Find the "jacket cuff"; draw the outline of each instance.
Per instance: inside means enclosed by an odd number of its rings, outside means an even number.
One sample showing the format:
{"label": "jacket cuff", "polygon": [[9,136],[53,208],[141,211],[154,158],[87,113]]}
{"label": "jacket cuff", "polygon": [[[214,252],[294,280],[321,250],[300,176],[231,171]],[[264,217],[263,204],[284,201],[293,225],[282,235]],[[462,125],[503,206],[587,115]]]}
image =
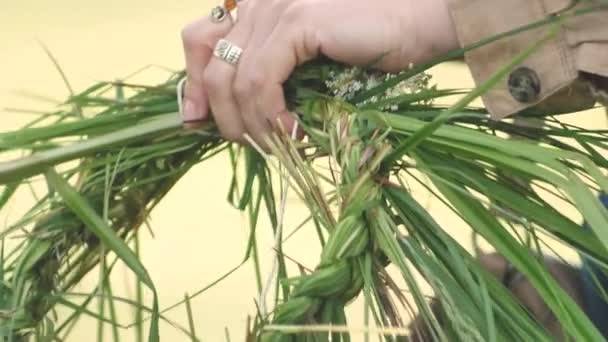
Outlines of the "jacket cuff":
{"label": "jacket cuff", "polygon": [[[517,66],[502,80],[482,96],[483,101],[493,118],[500,119],[538,104],[548,97],[571,84],[579,76],[572,50],[569,47],[564,30],[560,30],[556,37],[545,43],[521,64]],[[570,6],[570,0],[448,0],[449,8],[460,44],[464,47],[495,35],[507,32],[523,26],[546,18]],[[516,56],[546,36],[550,26],[546,25],[522,32],[499,40],[473,50],[464,55],[476,83],[480,84],[488,79],[496,72],[507,65]]]}

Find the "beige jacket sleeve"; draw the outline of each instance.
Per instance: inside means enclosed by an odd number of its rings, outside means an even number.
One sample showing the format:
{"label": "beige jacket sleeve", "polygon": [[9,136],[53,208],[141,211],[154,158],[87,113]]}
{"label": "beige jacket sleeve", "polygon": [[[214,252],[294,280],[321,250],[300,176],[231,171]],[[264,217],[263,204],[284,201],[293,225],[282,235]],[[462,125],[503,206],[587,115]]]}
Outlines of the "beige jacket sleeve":
{"label": "beige jacket sleeve", "polygon": [[[591,107],[599,100],[606,100],[608,87],[608,8],[606,0],[448,0],[460,44],[464,47],[486,38],[518,28],[546,18],[595,5],[599,7],[590,13],[567,19],[555,38],[541,46],[525,62],[513,69],[507,77],[483,96],[483,101],[494,118],[501,118],[531,108],[555,112],[573,112]],[[484,82],[494,73],[504,67],[517,55],[545,37],[549,29],[547,25],[505,38],[473,50],[464,55],[477,84]]]}

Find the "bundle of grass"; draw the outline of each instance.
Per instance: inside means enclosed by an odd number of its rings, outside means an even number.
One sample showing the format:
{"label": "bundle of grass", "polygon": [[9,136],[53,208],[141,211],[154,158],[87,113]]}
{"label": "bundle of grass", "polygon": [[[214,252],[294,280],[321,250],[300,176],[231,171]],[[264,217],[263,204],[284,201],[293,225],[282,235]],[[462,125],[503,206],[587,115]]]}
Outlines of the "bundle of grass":
{"label": "bundle of grass", "polygon": [[[361,294],[375,326],[386,328],[384,338],[391,341],[405,322],[400,313],[414,308],[429,325],[433,339],[450,341],[549,340],[553,339],[476,259],[440,227],[406,186],[426,175],[432,182],[431,191],[528,278],[563,327],[564,335],[579,341],[602,341],[601,334],[550,274],[537,256],[546,238],[554,238],[605,268],[608,261],[608,213],[595,198],[595,193],[608,190],[608,179],[601,174],[608,164],[602,155],[607,148],[608,132],[575,127],[561,122],[555,113],[535,113],[547,123],[539,128],[492,121],[485,110],[468,106],[535,50],[533,45],[491,79],[450,107],[435,104],[435,99],[460,92],[432,88],[424,71],[437,63],[462,54],[464,50],[396,75],[382,75],[320,59],[300,67],[285,85],[291,109],[300,114],[298,124],[307,134],[305,141],[292,140],[290,132],[278,132],[269,139],[270,156],[253,146],[241,147],[224,142],[211,122],[196,130],[182,130],[175,91],[183,73],[173,74],[167,82],[153,87],[114,82],[100,83],[69,99],[66,109],[45,117],[58,119],[48,126],[36,122],[22,130],[0,134],[0,145],[4,153],[26,152],[30,156],[0,164],[0,181],[3,185],[0,207],[5,205],[18,188],[37,175],[44,175],[50,191],[17,223],[2,231],[2,239],[18,237],[20,245],[0,254],[0,336],[7,341],[24,341],[30,337],[64,340],[79,315],[89,315],[118,329],[125,325],[116,321],[115,313],[89,309],[87,304],[101,292],[112,306],[116,300],[106,279],[118,261],[126,264],[155,296],[151,306],[130,302],[150,314],[149,341],[159,341],[158,322],[163,318],[152,279],[127,243],[136,238],[138,230],[158,202],[191,167],[222,151],[231,155],[234,165],[245,162],[244,181],[235,174],[229,197],[237,208],[247,211],[253,228],[264,207],[275,229],[277,271],[272,274],[271,288],[277,290],[271,310],[261,306],[250,330],[249,339],[267,341],[349,341],[348,332],[326,327],[346,325],[345,305]],[[283,200],[277,202],[273,184],[277,176],[288,187],[306,203],[323,249],[317,268],[294,276],[287,273],[281,225]],[[76,305],[69,290],[98,265],[101,284]],[[423,294],[416,272],[430,285],[450,321],[440,325]],[[557,209],[556,201],[571,204],[591,227],[590,233]],[[413,296],[413,303],[407,301],[385,267],[393,265]],[[53,312],[60,305],[74,311],[59,322]],[[549,23],[555,24],[562,18],[553,18],[507,34]],[[247,256],[255,250],[255,229],[252,230]],[[502,38],[496,36],[468,49]],[[183,331],[196,341],[193,329]],[[528,231],[528,241],[516,233]],[[318,163],[327,163],[329,171]]]}

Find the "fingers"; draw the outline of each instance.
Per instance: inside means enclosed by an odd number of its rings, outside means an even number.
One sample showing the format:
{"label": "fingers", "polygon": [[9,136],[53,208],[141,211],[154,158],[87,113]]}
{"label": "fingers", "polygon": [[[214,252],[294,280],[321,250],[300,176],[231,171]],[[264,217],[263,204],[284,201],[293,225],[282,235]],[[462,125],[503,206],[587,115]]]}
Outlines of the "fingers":
{"label": "fingers", "polygon": [[184,96],[183,118],[184,122],[194,122],[204,120],[208,117],[209,106],[203,80],[205,70],[212,54],[213,48],[218,40],[229,32],[231,25],[229,19],[219,23],[212,23],[208,17],[204,17],[186,26],[182,31],[182,40],[184,49],[186,64],[187,79]]}
{"label": "fingers", "polygon": [[[246,129],[233,89],[233,85],[238,66],[229,63],[214,56],[208,64],[203,76],[203,84],[209,96],[210,106],[216,123],[220,131],[225,138],[232,141],[240,142],[244,142],[243,135]],[[242,49],[246,48],[249,35],[251,31],[250,27],[251,23],[239,13],[239,20],[232,30],[226,35],[224,39]]]}
{"label": "fingers", "polygon": [[[272,117],[265,112],[258,110],[258,102],[269,102],[259,98],[260,90],[268,85],[269,80],[260,68],[254,54],[256,50],[253,48],[245,50],[241,59],[234,84],[234,90],[239,108],[248,133],[256,143],[265,149],[267,148],[265,140],[266,136],[270,133],[273,125],[271,121]],[[274,114],[286,108],[284,104],[280,103],[274,106]],[[274,102],[282,100],[282,93],[277,93],[274,98],[269,99]]]}
{"label": "fingers", "polygon": [[[287,110],[283,90],[283,84],[296,66],[316,56],[318,52],[318,42],[316,41],[310,16],[303,16],[300,6],[294,6],[295,2],[283,0],[275,0],[272,4],[256,5],[260,1],[250,0],[239,5],[239,18],[232,28],[230,19],[216,24],[205,17],[185,28],[182,34],[185,48],[188,79],[185,91],[184,106],[184,122],[206,120],[210,108],[218,127],[225,138],[243,143],[245,131],[259,144],[265,148],[265,139],[272,128],[280,125],[290,133],[296,119]],[[239,62],[234,65],[213,56],[213,50],[220,37],[243,49]]]}
{"label": "fingers", "polygon": [[[300,21],[301,14],[290,15],[291,11],[287,10],[283,17],[279,22],[262,47],[256,61],[260,73],[266,76],[267,81],[257,89],[256,104],[256,111],[262,115],[274,126],[281,124],[289,133],[293,128],[295,120],[293,115],[287,111],[283,88],[283,84],[293,71],[295,67],[317,56],[319,49],[319,43],[316,39],[315,29],[311,21],[304,23]],[[293,11],[300,11],[299,7]]]}
{"label": "fingers", "polygon": [[283,84],[297,65],[311,59],[318,54],[318,45],[314,39],[304,39],[312,32],[309,28],[314,23],[310,22],[303,25],[300,22],[301,15],[296,12],[300,8],[287,8],[277,21],[276,25],[269,19],[272,25],[272,29],[256,27],[247,50],[243,53],[235,81],[235,91],[240,110],[243,114],[244,120],[251,135],[260,145],[265,146],[265,139],[271,129],[281,125],[289,134],[293,128],[295,121],[293,114],[288,112],[284,97]]}
{"label": "fingers", "polygon": [[282,6],[286,6],[287,1],[281,0],[275,0],[264,3],[264,10],[255,12],[256,24],[252,26],[252,32],[248,46],[244,52],[239,65],[233,87],[237,101],[247,132],[255,142],[263,148],[267,149],[264,139],[271,130],[271,124],[266,116],[261,116],[256,110],[256,89],[263,85],[266,80],[263,74],[259,73],[257,69],[256,54],[275,27],[279,15],[283,12]]}

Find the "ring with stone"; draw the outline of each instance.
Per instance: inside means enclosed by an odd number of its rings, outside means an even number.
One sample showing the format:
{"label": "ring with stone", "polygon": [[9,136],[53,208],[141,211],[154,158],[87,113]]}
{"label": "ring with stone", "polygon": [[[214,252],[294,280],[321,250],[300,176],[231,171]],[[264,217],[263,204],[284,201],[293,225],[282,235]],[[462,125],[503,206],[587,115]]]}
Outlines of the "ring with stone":
{"label": "ring with stone", "polygon": [[224,0],[223,8],[225,8],[230,15],[231,18],[234,24],[237,20],[237,14],[238,10],[237,1],[239,0]]}
{"label": "ring with stone", "polygon": [[233,65],[237,64],[240,57],[242,53],[242,49],[229,41],[224,39],[220,39],[217,43],[215,47],[213,52],[214,56],[228,63]]}
{"label": "ring with stone", "polygon": [[210,20],[215,23],[219,23],[223,21],[228,16],[226,15],[230,13],[228,11],[225,7],[221,6],[216,6],[211,10],[210,15]]}

